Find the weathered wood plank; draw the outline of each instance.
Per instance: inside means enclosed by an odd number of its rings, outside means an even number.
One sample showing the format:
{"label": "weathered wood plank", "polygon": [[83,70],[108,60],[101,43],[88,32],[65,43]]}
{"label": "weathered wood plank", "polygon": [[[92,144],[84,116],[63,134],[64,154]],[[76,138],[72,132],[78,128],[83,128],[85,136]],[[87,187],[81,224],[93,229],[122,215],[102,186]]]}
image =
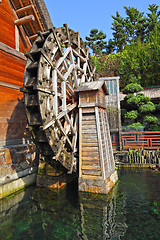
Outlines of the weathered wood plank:
{"label": "weathered wood plank", "polygon": [[82,144],[83,147],[82,152],[93,152],[91,153],[95,152],[98,152],[98,147],[84,147]]}
{"label": "weathered wood plank", "polygon": [[102,175],[102,172],[97,170],[82,170],[82,174],[95,176],[99,176]]}
{"label": "weathered wood plank", "polygon": [[102,169],[98,166],[84,166],[83,164],[82,169],[83,170],[95,170],[100,171]]}
{"label": "weathered wood plank", "polygon": [[88,156],[84,156],[83,155],[82,160],[87,161],[97,161],[95,160],[99,161],[99,155],[98,157],[96,156],[92,156],[86,155]]}
{"label": "weathered wood plank", "polygon": [[99,180],[103,180],[102,176],[97,176],[87,175],[83,174],[82,177],[82,178],[87,179],[92,179]]}
{"label": "weathered wood plank", "polygon": [[30,22],[35,21],[35,17],[33,15],[30,15],[26,16],[14,21],[14,24],[18,26],[23,25]]}
{"label": "weathered wood plank", "polygon": [[95,152],[83,152],[82,150],[82,157],[88,157],[86,156],[90,157],[88,156],[93,157],[91,156],[95,157],[99,157],[99,153]]}
{"label": "weathered wood plank", "polygon": [[101,165],[102,175],[105,180],[104,162],[103,154],[102,143],[101,134],[100,125],[99,110],[96,106],[95,110],[96,118],[97,130],[98,140],[99,146],[99,150]]}
{"label": "weathered wood plank", "polygon": [[82,110],[83,109],[79,108],[79,176],[81,179],[82,175]]}

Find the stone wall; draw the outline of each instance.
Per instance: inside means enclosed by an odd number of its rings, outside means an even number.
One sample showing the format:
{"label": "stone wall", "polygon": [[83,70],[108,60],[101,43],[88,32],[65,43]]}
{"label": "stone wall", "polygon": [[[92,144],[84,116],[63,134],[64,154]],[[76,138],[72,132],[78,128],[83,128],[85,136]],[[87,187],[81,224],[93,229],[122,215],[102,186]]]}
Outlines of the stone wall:
{"label": "stone wall", "polygon": [[34,183],[35,184],[38,167],[38,154],[36,153],[36,149],[34,144],[25,144],[27,145],[10,146],[12,147],[5,148],[1,148],[0,151],[0,199],[5,197],[25,187]]}
{"label": "stone wall", "polygon": [[110,189],[111,190],[118,180],[118,175],[116,169],[107,179],[103,180],[91,179],[87,179],[79,178],[79,191],[86,192],[98,193],[105,194],[109,193]]}

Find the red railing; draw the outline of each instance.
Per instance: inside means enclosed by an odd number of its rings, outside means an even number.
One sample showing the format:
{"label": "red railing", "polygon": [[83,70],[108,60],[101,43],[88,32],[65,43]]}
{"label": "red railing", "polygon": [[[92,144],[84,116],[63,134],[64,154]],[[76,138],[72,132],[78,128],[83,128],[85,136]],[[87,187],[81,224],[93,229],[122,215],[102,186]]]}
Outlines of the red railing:
{"label": "red railing", "polygon": [[118,150],[119,148],[119,136],[117,132],[115,133],[111,133],[111,140],[113,149],[114,149]]}
{"label": "red railing", "polygon": [[144,131],[142,132],[123,132],[122,135],[122,141],[123,149],[127,149],[132,148],[134,149],[143,147],[145,149],[156,149],[160,148],[160,131]]}

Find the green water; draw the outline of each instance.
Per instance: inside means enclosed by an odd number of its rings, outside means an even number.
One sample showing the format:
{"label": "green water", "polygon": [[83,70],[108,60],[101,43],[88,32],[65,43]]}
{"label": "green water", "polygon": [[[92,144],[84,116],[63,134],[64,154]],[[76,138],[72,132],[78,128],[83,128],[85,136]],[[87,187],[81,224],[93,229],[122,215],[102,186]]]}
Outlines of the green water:
{"label": "green water", "polygon": [[119,182],[107,196],[103,195],[82,193],[77,193],[77,182],[73,183],[58,193],[47,189],[32,187],[13,196],[0,201],[0,240],[30,240],[28,239],[39,240],[43,239],[74,240],[81,239],[88,240],[123,239],[129,240],[130,239],[160,240],[160,173],[149,170],[119,170]]}

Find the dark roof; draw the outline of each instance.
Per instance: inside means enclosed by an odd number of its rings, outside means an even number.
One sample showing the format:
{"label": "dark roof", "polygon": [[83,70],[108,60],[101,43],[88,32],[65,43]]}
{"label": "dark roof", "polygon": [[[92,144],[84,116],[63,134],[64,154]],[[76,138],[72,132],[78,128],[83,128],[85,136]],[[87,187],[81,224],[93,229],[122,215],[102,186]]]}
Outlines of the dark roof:
{"label": "dark roof", "polygon": [[104,82],[105,81],[94,81],[90,82],[86,82],[79,86],[76,90],[76,92],[81,92],[90,91],[94,91],[98,90],[102,87],[104,91],[105,94],[108,95],[108,91]]}
{"label": "dark roof", "polygon": [[45,26],[47,30],[53,27],[53,24],[50,17],[48,10],[44,1],[42,0],[34,0],[36,5],[38,9],[42,19],[43,19],[44,23]]}

